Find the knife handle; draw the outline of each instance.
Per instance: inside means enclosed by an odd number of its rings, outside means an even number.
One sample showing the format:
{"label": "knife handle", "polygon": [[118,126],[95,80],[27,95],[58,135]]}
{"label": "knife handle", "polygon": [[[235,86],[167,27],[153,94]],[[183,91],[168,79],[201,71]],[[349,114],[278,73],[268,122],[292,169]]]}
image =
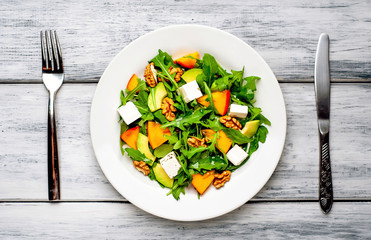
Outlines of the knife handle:
{"label": "knife handle", "polygon": [[322,210],[326,215],[330,211],[332,206],[333,200],[333,191],[332,182],[331,167],[330,160],[329,137],[329,132],[325,133],[320,133],[320,165],[319,188],[319,202]]}

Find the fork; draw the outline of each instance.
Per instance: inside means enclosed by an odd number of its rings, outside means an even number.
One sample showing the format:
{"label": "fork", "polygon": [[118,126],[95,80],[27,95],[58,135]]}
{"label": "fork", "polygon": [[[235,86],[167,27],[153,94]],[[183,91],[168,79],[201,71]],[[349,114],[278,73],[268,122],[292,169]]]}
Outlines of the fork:
{"label": "fork", "polygon": [[48,194],[49,200],[60,200],[60,186],[59,163],[58,156],[57,139],[55,117],[54,105],[56,94],[63,82],[64,78],[62,55],[60,45],[56,31],[50,31],[45,31],[45,37],[42,30],[40,33],[42,60],[42,78],[45,86],[49,93],[48,112],[48,187],[49,191]]}

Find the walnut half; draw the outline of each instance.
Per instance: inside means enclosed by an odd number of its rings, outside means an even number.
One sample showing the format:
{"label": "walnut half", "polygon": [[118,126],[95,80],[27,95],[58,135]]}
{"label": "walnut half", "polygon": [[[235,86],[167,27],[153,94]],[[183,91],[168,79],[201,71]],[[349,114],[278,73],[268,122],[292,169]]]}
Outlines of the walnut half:
{"label": "walnut half", "polygon": [[133,163],[134,167],[139,171],[142,172],[146,177],[150,172],[150,170],[147,164],[143,161],[138,161],[134,160]]}
{"label": "walnut half", "polygon": [[176,74],[174,78],[175,81],[178,82],[181,80],[181,76],[183,75],[183,70],[180,68],[174,68],[170,66],[169,71],[170,75],[171,74],[177,73]]}
{"label": "walnut half", "polygon": [[214,175],[215,179],[213,184],[216,188],[220,188],[224,186],[224,184],[230,180],[231,175],[231,171],[226,170],[221,173],[215,173]]}
{"label": "walnut half", "polygon": [[176,116],[175,117],[176,108],[174,106],[174,102],[171,98],[165,97],[167,98],[164,98],[161,105],[162,113],[168,121],[172,121],[175,120]]}
{"label": "walnut half", "polygon": [[205,144],[207,141],[207,139],[205,138],[200,139],[200,138],[195,137],[191,137],[187,139],[187,141],[188,145],[189,145],[196,148],[201,146],[203,147],[207,147],[207,145]]}
{"label": "walnut half", "polygon": [[144,76],[147,83],[150,87],[155,87],[157,84],[157,72],[155,68],[154,69],[154,64],[152,61],[150,64],[149,63],[145,69],[145,71]]}
{"label": "walnut half", "polygon": [[231,128],[237,130],[241,130],[242,128],[242,126],[240,122],[235,118],[228,116],[221,116],[223,117],[219,117],[221,118],[219,119],[221,123],[225,125],[227,128]]}

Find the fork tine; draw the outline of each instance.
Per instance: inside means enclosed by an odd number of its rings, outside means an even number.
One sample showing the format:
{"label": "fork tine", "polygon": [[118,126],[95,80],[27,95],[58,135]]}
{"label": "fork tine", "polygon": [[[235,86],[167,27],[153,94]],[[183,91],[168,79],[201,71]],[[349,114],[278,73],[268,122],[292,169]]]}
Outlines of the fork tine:
{"label": "fork tine", "polygon": [[48,32],[49,31],[45,31],[46,44],[47,60],[47,65],[48,70],[54,70],[53,53],[51,47],[50,36]]}
{"label": "fork tine", "polygon": [[43,70],[47,70],[48,68],[48,64],[47,57],[48,59],[46,48],[45,39],[42,31],[40,31],[41,45],[42,62],[42,68]]}
{"label": "fork tine", "polygon": [[60,45],[58,36],[55,30],[54,32],[55,39],[56,43],[56,46],[58,54],[59,70],[62,70],[63,72],[63,67],[62,54]]}
{"label": "fork tine", "polygon": [[53,68],[52,70],[55,71],[59,70],[59,60],[57,50],[55,44],[56,46],[56,44],[53,34],[52,30],[49,30],[50,41],[52,53],[51,51],[52,58]]}

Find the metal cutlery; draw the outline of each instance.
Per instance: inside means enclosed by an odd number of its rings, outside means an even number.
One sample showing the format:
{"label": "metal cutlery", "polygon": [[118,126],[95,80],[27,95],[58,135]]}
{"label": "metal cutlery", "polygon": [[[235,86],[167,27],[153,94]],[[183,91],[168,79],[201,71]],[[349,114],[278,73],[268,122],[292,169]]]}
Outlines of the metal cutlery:
{"label": "metal cutlery", "polygon": [[56,31],[50,31],[40,32],[42,60],[42,78],[45,86],[49,93],[48,114],[48,186],[49,192],[48,194],[49,200],[60,200],[60,182],[59,165],[58,152],[56,128],[54,105],[56,94],[63,82],[64,78],[62,55],[60,45]]}
{"label": "metal cutlery", "polygon": [[330,114],[330,81],[329,58],[329,36],[323,32],[320,36],[318,44],[315,62],[314,84],[315,88],[317,112],[319,134],[320,146],[320,164],[319,187],[319,201],[322,211],[326,214],[330,211],[333,203],[333,191],[330,158],[329,136]]}

